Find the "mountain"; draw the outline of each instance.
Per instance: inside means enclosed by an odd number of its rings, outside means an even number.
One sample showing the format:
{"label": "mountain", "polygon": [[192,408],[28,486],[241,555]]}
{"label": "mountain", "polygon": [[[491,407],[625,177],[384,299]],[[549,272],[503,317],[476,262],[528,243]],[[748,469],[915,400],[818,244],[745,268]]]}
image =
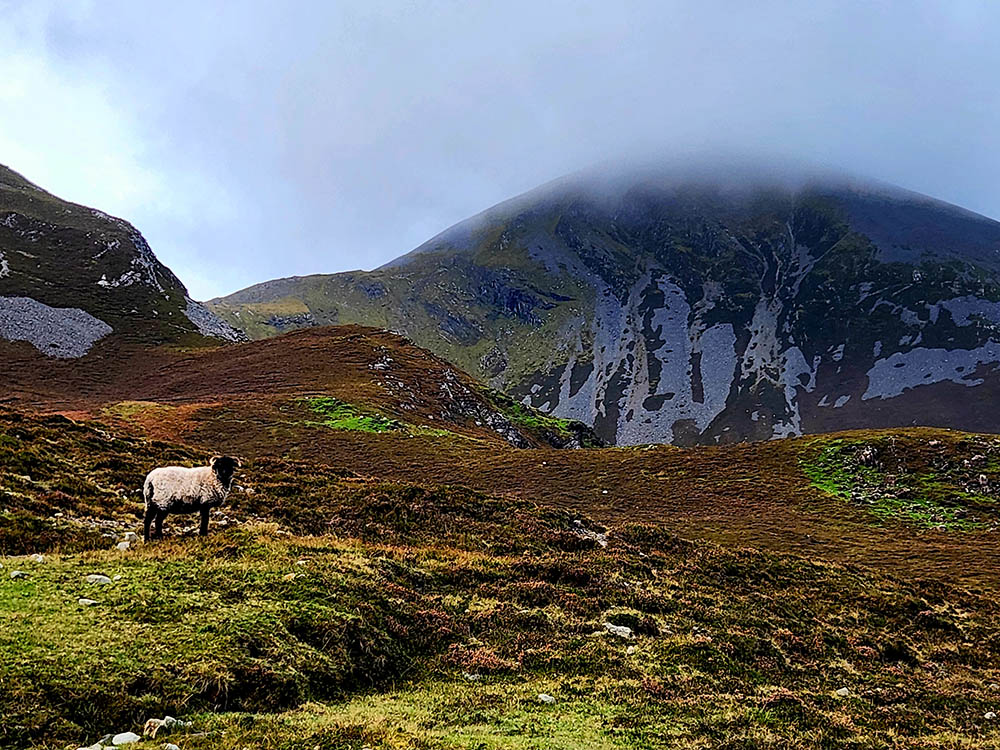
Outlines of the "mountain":
{"label": "mountain", "polygon": [[1000,396],[1000,223],[928,197],[891,186],[820,171],[733,163],[708,166],[673,166],[609,176],[590,172],[566,178],[501,204],[447,230],[398,260],[374,271],[287,278],[260,284],[206,304],[220,317],[257,338],[296,328],[333,323],[361,323],[395,330],[518,399],[552,414],[590,423],[602,438],[620,444],[733,442],[851,428],[920,424],[1000,432],[1000,412],[981,407]]}
{"label": "mountain", "polygon": [[246,338],[191,298],[178,278],[158,261],[144,238],[131,224],[96,210],[61,200],[6,167],[0,166],[0,346],[4,352],[36,350],[48,358],[80,358],[97,349],[173,344],[200,345]]}

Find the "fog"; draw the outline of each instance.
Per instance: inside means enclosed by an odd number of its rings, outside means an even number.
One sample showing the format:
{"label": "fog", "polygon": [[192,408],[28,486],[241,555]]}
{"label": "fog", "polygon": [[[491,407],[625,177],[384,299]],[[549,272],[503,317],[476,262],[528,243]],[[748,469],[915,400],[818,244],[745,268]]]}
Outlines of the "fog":
{"label": "fog", "polygon": [[0,161],[54,193],[132,220],[198,299],[216,296],[272,277],[375,267],[415,247],[455,222],[547,181],[590,166],[726,152],[766,155],[890,182],[1000,218],[1000,99],[995,88],[1000,65],[1000,5],[990,2],[559,2],[247,2],[0,2]]}

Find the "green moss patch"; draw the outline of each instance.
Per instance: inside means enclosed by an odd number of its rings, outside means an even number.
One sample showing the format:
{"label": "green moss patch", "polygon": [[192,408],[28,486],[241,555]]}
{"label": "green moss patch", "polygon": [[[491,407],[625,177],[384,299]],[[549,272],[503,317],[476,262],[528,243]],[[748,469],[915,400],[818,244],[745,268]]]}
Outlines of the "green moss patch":
{"label": "green moss patch", "polygon": [[919,527],[953,531],[995,528],[1000,524],[1000,504],[996,501],[1000,487],[1000,440],[978,436],[957,436],[953,439],[922,439],[913,435],[895,436],[882,433],[868,437],[820,438],[810,441],[809,447],[800,460],[800,466],[815,487],[865,508],[879,521],[899,520]]}
{"label": "green moss patch", "polygon": [[378,433],[382,433],[402,430],[406,427],[400,422],[372,413],[364,413],[356,406],[332,397],[308,397],[302,400],[312,412],[320,416],[319,424],[332,429]]}

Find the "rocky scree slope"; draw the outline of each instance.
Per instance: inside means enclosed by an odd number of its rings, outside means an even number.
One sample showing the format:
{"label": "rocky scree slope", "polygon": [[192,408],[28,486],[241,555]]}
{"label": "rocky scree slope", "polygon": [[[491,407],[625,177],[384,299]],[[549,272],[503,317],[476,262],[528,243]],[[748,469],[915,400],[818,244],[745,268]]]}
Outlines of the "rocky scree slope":
{"label": "rocky scree slope", "polygon": [[221,317],[256,338],[318,324],[356,322],[396,330],[515,397],[553,414],[590,423],[602,438],[621,444],[660,442],[687,444],[753,440],[840,429],[921,424],[985,431],[1000,430],[1000,415],[980,405],[1000,396],[1000,223],[900,188],[826,175],[775,176],[736,169],[708,176],[690,171],[657,171],[610,180],[587,175],[568,178],[499,205],[440,234],[411,253],[376,271],[289,278],[264,283],[207,304]]}
{"label": "rocky scree slope", "polygon": [[93,209],[64,201],[34,185],[7,167],[0,166],[0,346],[9,346],[3,342],[22,342],[20,348],[30,346],[49,358],[80,358],[101,342],[141,346],[165,343],[202,344],[211,342],[240,340],[245,337],[191,298],[178,278],[158,261],[143,237],[131,224]]}

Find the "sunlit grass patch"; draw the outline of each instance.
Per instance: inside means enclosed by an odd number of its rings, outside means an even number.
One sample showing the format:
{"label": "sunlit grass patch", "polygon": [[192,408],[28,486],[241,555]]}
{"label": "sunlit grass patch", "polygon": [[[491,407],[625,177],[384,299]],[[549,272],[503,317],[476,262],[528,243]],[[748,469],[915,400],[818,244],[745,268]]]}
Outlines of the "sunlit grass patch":
{"label": "sunlit grass patch", "polygon": [[989,493],[1000,487],[1000,469],[997,462],[998,446],[995,441],[971,437],[972,445],[957,446],[940,439],[929,441],[910,436],[905,438],[881,435],[868,438],[861,436],[846,438],[818,438],[811,440],[800,458],[800,467],[815,488],[865,508],[878,521],[899,521],[920,527],[942,530],[981,530],[1000,523],[995,496]]}
{"label": "sunlit grass patch", "polygon": [[330,429],[382,433],[402,430],[406,427],[400,422],[372,413],[365,413],[356,406],[332,397],[321,396],[302,399],[310,410],[321,417],[318,423]]}

